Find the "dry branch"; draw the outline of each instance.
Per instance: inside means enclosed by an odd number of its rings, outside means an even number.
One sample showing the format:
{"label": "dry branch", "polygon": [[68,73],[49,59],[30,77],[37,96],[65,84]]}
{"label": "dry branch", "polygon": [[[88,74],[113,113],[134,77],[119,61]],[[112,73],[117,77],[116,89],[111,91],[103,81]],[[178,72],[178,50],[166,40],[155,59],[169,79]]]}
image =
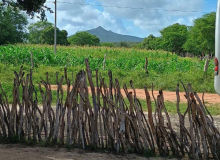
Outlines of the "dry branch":
{"label": "dry branch", "polygon": [[[133,92],[129,92],[125,84],[123,87],[128,101],[123,98],[118,80],[113,81],[112,72],[108,71],[109,81],[108,86],[97,70],[95,75],[96,89],[92,78],[92,72],[89,66],[88,60],[86,58],[86,71],[81,71],[77,74],[74,82],[68,79],[67,69],[64,70],[64,75],[59,78],[56,72],[57,93],[55,99],[56,105],[52,107],[52,93],[50,85],[48,73],[46,75],[46,81],[42,80],[39,86],[39,91],[42,98],[40,103],[37,98],[37,91],[32,81],[32,71],[25,77],[21,67],[19,73],[15,72],[13,91],[13,104],[9,106],[7,97],[0,83],[0,139],[12,141],[16,137],[20,140],[25,141],[33,139],[36,142],[45,141],[49,143],[58,143],[70,146],[79,147],[84,149],[88,147],[113,150],[117,152],[125,152],[150,153],[154,154],[158,153],[162,156],[166,156],[173,155],[179,157],[184,157],[186,153],[191,159],[206,159],[213,158],[219,160],[220,154],[220,133],[214,124],[213,118],[207,109],[204,103],[204,95],[201,101],[197,94],[193,92],[190,83],[186,86],[182,83],[186,93],[185,96],[188,102],[186,111],[181,114],[180,109],[179,83],[177,86],[176,92],[177,102],[176,107],[179,119],[176,124],[179,128],[174,130],[174,122],[170,121],[170,116],[166,109],[164,102],[163,91],[159,91],[158,97],[154,97],[152,84],[152,96],[156,107],[154,113],[152,107],[150,94],[145,86],[146,103],[145,103],[148,113],[144,113],[143,108],[143,104],[136,98],[136,91],[133,85],[132,81],[129,81]],[[64,99],[63,80],[67,83],[66,97]],[[89,97],[89,90],[87,80],[91,88],[92,98],[92,103]]]}

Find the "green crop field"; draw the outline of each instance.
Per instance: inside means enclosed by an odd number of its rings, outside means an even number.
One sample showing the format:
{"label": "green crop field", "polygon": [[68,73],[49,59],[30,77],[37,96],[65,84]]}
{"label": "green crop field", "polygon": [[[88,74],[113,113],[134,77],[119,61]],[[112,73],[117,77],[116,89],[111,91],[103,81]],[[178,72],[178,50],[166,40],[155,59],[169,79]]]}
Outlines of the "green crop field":
{"label": "green crop field", "polygon": [[[55,73],[58,72],[60,76],[64,74],[64,68],[68,67],[68,75],[71,80],[72,72],[74,76],[81,70],[86,68],[84,62],[85,58],[89,59],[90,66],[93,72],[95,78],[95,70],[98,69],[100,74],[103,76],[108,84],[108,70],[112,70],[113,74],[113,78],[117,78],[122,86],[125,82],[129,88],[129,81],[132,80],[135,88],[143,88],[145,84],[149,89],[153,83],[156,90],[162,89],[164,90],[175,91],[177,83],[181,81],[185,84],[191,83],[194,91],[199,92],[209,92],[214,93],[213,81],[214,79],[213,73],[214,63],[211,61],[209,65],[208,71],[205,75],[203,69],[205,61],[202,61],[197,58],[184,58],[177,56],[177,55],[162,51],[151,51],[134,49],[120,48],[92,47],[75,47],[71,46],[65,47],[58,46],[57,50],[57,54],[53,54],[53,46],[39,45],[18,45],[0,46],[0,81],[11,102],[12,100],[12,91],[14,75],[14,71],[18,72],[22,64],[24,67],[24,71],[28,72],[31,67],[31,51],[33,54],[34,67],[33,72],[33,80],[35,85],[39,84],[42,79],[45,79],[46,72],[49,72],[50,84],[56,84],[56,80]],[[144,69],[145,57],[147,57],[149,62],[148,67],[149,74],[147,76]],[[105,53],[107,56],[105,70],[103,70],[103,62]],[[183,92],[183,87],[179,89]]]}
{"label": "green crop field", "polygon": [[[150,87],[153,82],[156,89],[161,89],[174,91],[176,89],[176,85],[180,80],[186,83],[191,83],[195,91],[200,92],[214,92],[213,81],[214,77],[213,74],[214,62],[210,62],[207,74],[204,74],[203,68],[205,62],[201,61],[197,58],[183,58],[173,54],[162,51],[150,51],[133,49],[119,48],[91,47],[58,47],[57,54],[53,54],[53,46],[37,45],[11,45],[7,46],[0,46],[0,71],[1,76],[0,81],[3,83],[13,81],[11,75],[15,69],[17,72],[22,64],[26,70],[29,70],[31,65],[31,59],[30,52],[33,52],[35,82],[38,82],[45,77],[45,73],[48,72],[51,78],[51,82],[55,84],[55,71],[59,72],[62,74],[64,67],[67,67],[69,72],[75,74],[80,70],[85,68],[84,59],[89,58],[90,67],[94,72],[97,68],[104,78],[107,74],[108,70],[112,70],[113,76],[119,79],[121,84],[125,83],[127,84],[132,79],[136,88],[143,88],[144,84]],[[144,66],[145,62],[145,57],[147,57],[149,62],[148,65],[149,75],[145,74]],[[105,71],[103,69],[103,61],[105,53],[107,55]]]}

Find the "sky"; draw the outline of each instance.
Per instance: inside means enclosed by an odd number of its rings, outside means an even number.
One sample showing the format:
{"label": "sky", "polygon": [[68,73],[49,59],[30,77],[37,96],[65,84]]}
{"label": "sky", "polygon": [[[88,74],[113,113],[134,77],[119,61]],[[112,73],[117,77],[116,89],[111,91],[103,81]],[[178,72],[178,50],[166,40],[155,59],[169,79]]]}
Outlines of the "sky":
{"label": "sky", "polygon": [[[217,0],[116,0],[57,0],[57,27],[61,30],[65,30],[68,32],[68,36],[74,34],[78,31],[83,31],[92,29],[100,26],[107,30],[110,30],[116,33],[135,36],[139,37],[144,38],[151,34],[155,36],[160,36],[160,30],[166,27],[175,23],[183,24],[188,26],[192,26],[195,19],[203,16],[204,14],[216,11],[217,5]],[[54,13],[47,12],[46,15],[48,21],[54,23]],[[54,11],[54,0],[47,0],[45,5],[49,7]],[[33,20],[29,20],[30,23],[34,23],[39,20],[35,17]]]}

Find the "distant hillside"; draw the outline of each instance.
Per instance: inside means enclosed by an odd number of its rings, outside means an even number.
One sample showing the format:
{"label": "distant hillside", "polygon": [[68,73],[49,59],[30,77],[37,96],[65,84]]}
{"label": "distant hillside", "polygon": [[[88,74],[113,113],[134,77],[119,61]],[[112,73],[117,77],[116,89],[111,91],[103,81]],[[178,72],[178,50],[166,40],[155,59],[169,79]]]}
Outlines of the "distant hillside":
{"label": "distant hillside", "polygon": [[143,38],[135,37],[136,36],[123,35],[115,33],[111,31],[108,31],[103,28],[99,26],[99,27],[89,30],[86,31],[93,35],[97,36],[100,40],[100,42],[119,42],[123,41],[132,42],[139,42],[143,41]]}

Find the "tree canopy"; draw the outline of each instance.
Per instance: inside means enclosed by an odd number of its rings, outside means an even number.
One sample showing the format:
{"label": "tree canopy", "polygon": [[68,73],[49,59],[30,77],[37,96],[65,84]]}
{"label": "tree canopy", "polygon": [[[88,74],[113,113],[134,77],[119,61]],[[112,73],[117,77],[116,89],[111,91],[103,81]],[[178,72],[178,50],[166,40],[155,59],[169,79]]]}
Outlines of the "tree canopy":
{"label": "tree canopy", "polygon": [[141,42],[140,46],[142,49],[155,50],[160,49],[162,48],[161,43],[161,37],[155,37],[154,35],[150,34],[148,37],[144,38],[143,42]]}
{"label": "tree canopy", "polygon": [[215,19],[216,15],[215,11],[204,15],[200,18],[195,19],[194,22],[193,26],[189,26],[181,25],[177,23],[169,26],[165,28],[160,31],[161,35],[160,37],[156,37],[152,35],[152,34],[147,37],[140,43],[138,47],[144,49],[161,49],[183,55],[187,52],[197,56],[202,56],[203,58],[204,53],[213,54],[214,54],[215,40]]}
{"label": "tree canopy", "polygon": [[[37,22],[29,25],[31,26],[28,27],[29,33],[28,38],[28,42],[32,44],[47,44],[51,45],[54,44],[54,25],[52,23],[45,21],[41,21]],[[60,30],[58,27],[57,30],[57,44],[60,45],[67,45],[70,43],[67,40],[67,36],[68,34],[66,30]]]}
{"label": "tree canopy", "polygon": [[[48,44],[50,45],[54,44],[54,28],[53,26],[49,26],[43,30],[42,31],[40,34],[40,40],[41,44]],[[60,31],[58,27],[56,31],[57,33],[57,44],[60,45],[69,45],[69,42],[67,40],[67,36],[68,34],[66,30],[64,30]]]}
{"label": "tree canopy", "polygon": [[[200,55],[205,52],[214,54],[215,38],[215,12],[212,12],[194,20],[194,26],[187,26],[176,23],[165,28],[160,31],[161,35],[160,37],[156,37],[152,34],[145,38],[140,44],[130,45],[130,43],[124,42],[120,42],[116,44],[110,44],[119,47],[129,47],[133,46],[138,47],[144,49],[150,49],[152,50],[161,49],[179,54],[187,52],[191,53],[195,55]],[[20,12],[20,10],[24,11],[32,17],[37,13],[40,14],[41,20],[45,20],[45,10],[52,12],[50,8],[46,7],[45,4],[46,0],[2,0],[0,3],[0,45],[5,44],[12,43],[22,43],[28,39],[28,43],[39,44],[50,44],[50,45],[54,43],[54,25],[49,22],[43,21],[32,24],[28,27],[29,33],[28,35],[26,31],[26,26],[28,23],[26,15]],[[57,44],[64,45],[72,44],[75,45],[99,45],[99,38],[87,32],[78,32],[67,39],[67,31],[57,28]]]}
{"label": "tree canopy", "polygon": [[194,25],[193,26],[189,28],[188,37],[186,42],[183,47],[189,52],[196,54],[200,54],[203,52],[210,52],[214,53],[215,39],[215,16],[216,16],[215,12],[211,12],[213,13],[206,14],[199,18],[194,21]]}
{"label": "tree canopy", "polygon": [[49,22],[45,21],[38,21],[40,22],[30,24],[28,28],[29,32],[28,39],[29,43],[34,44],[40,44],[41,42],[40,43],[40,38],[39,34],[48,27],[53,27],[53,24]]}
{"label": "tree canopy", "polygon": [[182,52],[183,52],[183,47],[182,47],[185,42],[186,42],[187,38],[187,27],[185,25],[181,25],[177,23],[172,25],[171,25],[167,27],[160,31],[160,32],[162,36],[162,45],[164,49],[168,51],[177,53],[178,54]]}
{"label": "tree canopy", "polygon": [[27,17],[18,10],[17,9],[13,9],[10,7],[1,7],[0,10],[0,45],[4,44],[8,44],[21,43],[25,41],[27,36],[26,31],[25,29],[28,22],[27,19]]}
{"label": "tree canopy", "polygon": [[92,46],[90,45],[98,45],[100,41],[98,37],[90,34],[91,33],[85,32],[77,32],[77,33],[69,37],[68,40],[70,43],[70,44],[75,45],[79,45],[81,46],[88,45]]}
{"label": "tree canopy", "polygon": [[150,34],[146,39],[145,37],[142,43],[141,42],[141,47],[145,49],[153,49],[154,47],[152,45],[153,40],[156,38],[154,35]]}
{"label": "tree canopy", "polygon": [[29,16],[33,17],[35,14],[36,13],[40,14],[40,19],[43,20],[46,18],[45,13],[45,11],[48,11],[52,13],[53,11],[48,7],[43,4],[47,1],[45,0],[15,0],[17,1],[11,0],[2,0],[1,6],[10,6],[15,9],[19,9],[26,12]]}

